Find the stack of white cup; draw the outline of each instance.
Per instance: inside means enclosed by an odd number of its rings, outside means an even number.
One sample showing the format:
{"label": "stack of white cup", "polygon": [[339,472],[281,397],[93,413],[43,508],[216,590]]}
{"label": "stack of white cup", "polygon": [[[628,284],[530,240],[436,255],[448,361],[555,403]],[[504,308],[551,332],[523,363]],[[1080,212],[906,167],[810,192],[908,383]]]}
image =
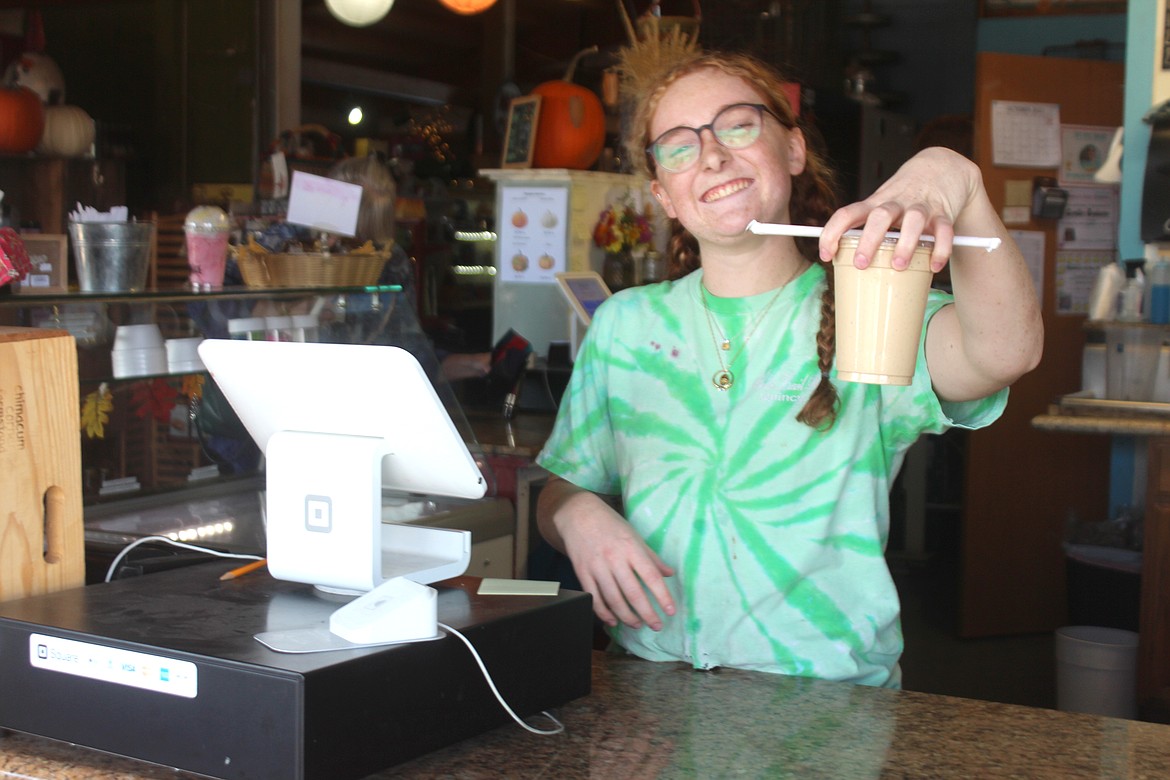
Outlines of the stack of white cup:
{"label": "stack of white cup", "polygon": [[181,374],[203,372],[205,368],[197,352],[197,348],[203,337],[171,338],[165,342],[168,370],[172,374]]}
{"label": "stack of white cup", "polygon": [[160,374],[166,374],[168,370],[167,353],[161,331],[156,324],[119,325],[116,330],[113,349],[111,354],[113,374],[115,378]]}

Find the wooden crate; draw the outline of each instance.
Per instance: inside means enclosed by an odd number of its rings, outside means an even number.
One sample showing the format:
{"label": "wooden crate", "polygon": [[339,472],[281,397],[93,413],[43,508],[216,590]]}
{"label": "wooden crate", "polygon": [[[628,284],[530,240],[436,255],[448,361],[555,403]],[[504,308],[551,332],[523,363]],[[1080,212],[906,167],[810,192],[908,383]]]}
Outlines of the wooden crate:
{"label": "wooden crate", "polygon": [[160,290],[180,289],[188,280],[190,272],[186,256],[184,225],[185,213],[172,215],[155,215],[154,220],[156,224],[156,243],[151,271],[151,286]]}
{"label": "wooden crate", "polygon": [[0,601],[45,593],[84,585],[85,577],[80,445],[78,376],[76,346],[73,337],[65,331],[0,326],[0,474],[4,489],[0,492]]}

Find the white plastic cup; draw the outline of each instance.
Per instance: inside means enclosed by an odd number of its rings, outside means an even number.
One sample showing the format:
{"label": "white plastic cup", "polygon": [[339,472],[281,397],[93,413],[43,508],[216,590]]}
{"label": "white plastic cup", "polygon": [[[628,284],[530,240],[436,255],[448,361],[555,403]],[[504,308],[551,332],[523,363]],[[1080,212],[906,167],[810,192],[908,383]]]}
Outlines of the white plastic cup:
{"label": "white plastic cup", "polygon": [[1153,400],[1162,345],[1169,331],[1165,326],[1142,323],[1113,322],[1106,326],[1106,398],[1113,400],[1130,401],[1149,401]]}
{"label": "white plastic cup", "polygon": [[833,264],[835,296],[837,378],[847,381],[875,384],[908,385],[913,379],[926,304],[933,275],[928,264],[933,244],[920,242],[907,269],[898,272],[891,267],[896,239],[885,239],[866,269],[858,269],[852,264],[859,238],[848,236],[841,239]]}
{"label": "white plastic cup", "polygon": [[167,355],[162,334],[157,324],[133,324],[117,326],[111,356],[112,372],[115,378],[167,374]]}
{"label": "white plastic cup", "polygon": [[166,350],[162,347],[152,347],[148,348],[138,348],[116,349],[111,352],[112,373],[115,378],[121,378],[137,376],[164,375],[168,373]]}
{"label": "white plastic cup", "polygon": [[229,239],[230,234],[226,232],[210,233],[187,231],[186,236],[187,255],[190,272],[189,280],[195,289],[207,289],[222,288],[224,281]]}
{"label": "white plastic cup", "polygon": [[264,317],[246,317],[227,320],[227,327],[229,338],[236,340],[266,340],[266,325]]}
{"label": "white plastic cup", "polygon": [[172,374],[181,374],[199,372],[206,370],[198,354],[197,347],[203,341],[202,337],[170,338],[165,343],[168,372]]}
{"label": "white plastic cup", "polygon": [[116,328],[111,357],[112,374],[116,378],[167,374],[167,357],[162,334],[158,324],[125,324]]}
{"label": "white plastic cup", "polygon": [[1057,667],[1057,710],[1133,719],[1137,717],[1136,677],[1137,655],[1139,635],[1133,631],[1095,626],[1071,626],[1057,629],[1055,648]]}
{"label": "white plastic cup", "polygon": [[214,206],[199,206],[188,214],[184,224],[188,263],[190,270],[189,280],[195,289],[206,289],[219,288],[223,286],[231,227],[231,222],[224,211]]}
{"label": "white plastic cup", "polygon": [[164,340],[158,324],[149,324],[139,324],[121,325],[116,328],[113,346],[113,350],[126,350],[164,347]]}
{"label": "white plastic cup", "polygon": [[307,342],[316,342],[318,339],[318,321],[316,316],[312,314],[300,314],[292,316],[292,332],[294,341]]}
{"label": "white plastic cup", "polygon": [[1094,398],[1101,399],[1106,398],[1106,344],[1091,343],[1084,346],[1082,357],[1082,380],[1081,389],[1089,394]]}
{"label": "white plastic cup", "polygon": [[1159,359],[1156,370],[1152,401],[1159,403],[1170,403],[1170,345],[1163,344],[1160,350]]}
{"label": "white plastic cup", "polygon": [[285,315],[271,315],[264,318],[265,324],[266,340],[271,341],[282,341],[286,342],[294,340],[293,333],[293,320],[291,316]]}

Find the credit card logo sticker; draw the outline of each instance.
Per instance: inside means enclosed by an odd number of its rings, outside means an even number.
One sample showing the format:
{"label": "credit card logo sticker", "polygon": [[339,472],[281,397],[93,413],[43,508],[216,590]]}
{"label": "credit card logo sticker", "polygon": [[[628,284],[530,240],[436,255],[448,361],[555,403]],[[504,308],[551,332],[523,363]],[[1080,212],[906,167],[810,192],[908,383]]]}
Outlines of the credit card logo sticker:
{"label": "credit card logo sticker", "polygon": [[198,670],[195,663],[91,643],[32,633],[30,637],[29,659],[32,666],[39,669],[186,698],[195,698],[198,693]]}

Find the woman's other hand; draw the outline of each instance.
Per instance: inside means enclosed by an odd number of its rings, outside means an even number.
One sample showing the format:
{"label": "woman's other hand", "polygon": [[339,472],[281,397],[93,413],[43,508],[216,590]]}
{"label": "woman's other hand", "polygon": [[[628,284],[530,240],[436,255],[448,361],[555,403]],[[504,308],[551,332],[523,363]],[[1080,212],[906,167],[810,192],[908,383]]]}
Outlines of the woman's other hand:
{"label": "woman's other hand", "polygon": [[1000,245],[991,253],[975,247],[958,247],[950,269],[955,305],[944,307],[929,321],[926,344],[927,363],[936,394],[946,401],[964,401],[982,398],[1011,384],[1038,364],[1043,350],[1043,325],[1039,300],[1026,261],[1003,224],[986,191],[979,169],[972,161],[948,149],[933,146],[915,155],[870,197],[837,211],[829,221],[820,241],[821,258],[831,257],[844,230],[864,224],[863,233],[854,262],[860,268],[867,267],[886,231],[898,227],[901,232],[891,264],[905,269],[921,234],[934,234],[935,244],[931,259],[932,271],[942,270],[952,253],[955,233],[1001,239]]}
{"label": "woman's other hand", "polygon": [[634,531],[628,522],[600,496],[581,489],[562,479],[553,478],[541,492],[538,504],[538,523],[546,540],[569,557],[582,587],[593,596],[594,611],[598,618],[609,626],[615,626],[619,621],[633,628],[648,626],[655,631],[662,628],[662,618],[648,594],[666,616],[673,615],[676,607],[664,580],[675,573]]}
{"label": "woman's other hand", "polygon": [[901,233],[892,260],[893,268],[904,270],[908,265],[921,235],[933,235],[935,241],[931,259],[931,270],[937,273],[945,267],[951,254],[956,222],[972,202],[983,193],[982,175],[974,163],[956,152],[939,146],[922,150],[901,166],[895,174],[867,198],[839,209],[829,220],[820,239],[820,258],[830,261],[836,251],[839,240],[846,230],[861,227],[863,231],[854,259],[855,266],[865,268],[876,253],[887,231],[897,229]]}
{"label": "woman's other hand", "polygon": [[449,381],[453,381],[470,378],[478,378],[487,376],[491,367],[491,353],[485,352],[483,353],[454,353],[447,356],[441,362],[441,372],[443,377]]}

